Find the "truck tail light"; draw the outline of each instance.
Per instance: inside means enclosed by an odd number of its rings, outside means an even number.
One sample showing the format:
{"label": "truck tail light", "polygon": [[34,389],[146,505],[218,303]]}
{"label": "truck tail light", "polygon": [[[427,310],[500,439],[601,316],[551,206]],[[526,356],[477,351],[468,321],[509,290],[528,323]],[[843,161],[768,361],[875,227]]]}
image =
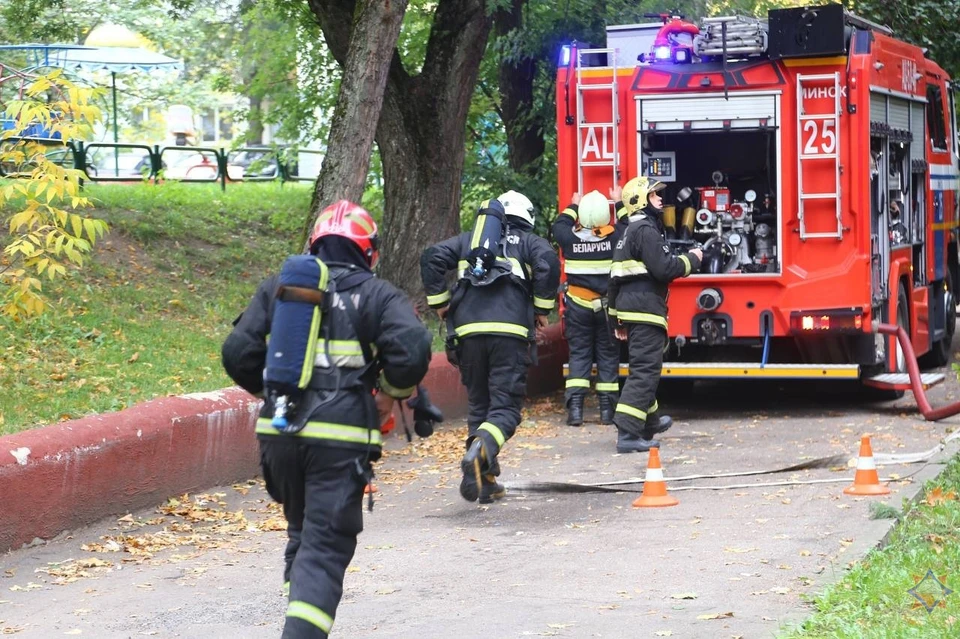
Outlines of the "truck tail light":
{"label": "truck tail light", "polygon": [[863,331],[863,313],[861,309],[828,309],[826,310],[794,311],[790,317],[790,327],[792,332],[800,334],[833,333],[858,333]]}

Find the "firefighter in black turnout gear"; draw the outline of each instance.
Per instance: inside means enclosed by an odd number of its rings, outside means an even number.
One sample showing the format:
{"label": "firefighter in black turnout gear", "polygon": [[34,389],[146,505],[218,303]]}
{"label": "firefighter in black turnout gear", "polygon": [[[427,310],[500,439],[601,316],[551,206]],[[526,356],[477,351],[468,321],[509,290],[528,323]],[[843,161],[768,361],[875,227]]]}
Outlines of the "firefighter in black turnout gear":
{"label": "firefighter in black turnout gear", "polygon": [[669,416],[660,415],[656,396],[662,369],[663,353],[667,344],[667,291],[669,283],[678,277],[685,277],[698,270],[702,259],[702,251],[697,247],[683,255],[673,256],[664,234],[662,200],[658,192],[666,186],[662,182],[650,182],[647,177],[638,177],[629,181],[623,188],[622,197],[629,224],[624,237],[615,249],[608,292],[610,316],[617,320],[616,337],[629,343],[629,373],[616,408],[614,422],[618,429],[617,452],[645,452],[660,445],[654,438],[656,434],[666,431],[673,424]]}
{"label": "firefighter in black turnout gear", "polygon": [[622,190],[618,187],[610,191],[619,218],[616,225],[611,225],[610,208],[606,197],[596,190],[584,195],[574,194],[571,204],[564,209],[552,227],[552,235],[559,245],[563,255],[563,270],[566,281],[564,304],[564,335],[569,345],[569,365],[565,385],[565,401],[568,412],[567,425],[582,426],[585,396],[589,393],[593,364],[597,366],[597,390],[601,424],[613,424],[614,410],[619,394],[619,343],[614,339],[607,313],[607,291],[614,249],[626,229],[626,214],[620,199]]}
{"label": "firefighter in black turnout gear", "polygon": [[[459,367],[462,382],[468,391],[468,422],[467,451],[461,463],[463,475],[459,493],[468,501],[492,502],[506,493],[496,479],[500,472],[497,455],[514,433],[521,420],[521,410],[526,392],[527,367],[531,365],[535,347],[536,332],[547,325],[547,316],[554,307],[559,283],[559,258],[549,243],[533,233],[534,211],[529,198],[510,190],[495,200],[488,200],[481,205],[474,230],[453,237],[427,248],[421,258],[421,272],[428,303],[447,324],[447,353],[451,363]],[[447,287],[447,274],[454,270],[458,271],[458,281],[451,291]]]}
{"label": "firefighter in black turnout gear", "polygon": [[[343,579],[363,527],[362,508],[364,488],[372,477],[371,462],[381,458],[381,425],[391,413],[394,400],[408,397],[427,372],[431,339],[404,293],[372,274],[378,255],[376,223],[363,208],[342,200],[320,212],[311,235],[309,252],[322,262],[328,280],[312,290],[282,286],[284,272],[263,282],[221,348],[224,368],[236,383],[254,395],[267,395],[256,426],[266,487],[271,497],[282,504],[288,527],[284,575],[289,598],[283,638],[328,638],[343,591]],[[278,426],[279,400],[270,389],[268,341],[283,340],[290,332],[278,310],[284,302],[314,299],[320,324],[308,323],[308,328],[320,332],[313,351],[304,359],[304,378],[310,381],[283,419],[284,431]]]}

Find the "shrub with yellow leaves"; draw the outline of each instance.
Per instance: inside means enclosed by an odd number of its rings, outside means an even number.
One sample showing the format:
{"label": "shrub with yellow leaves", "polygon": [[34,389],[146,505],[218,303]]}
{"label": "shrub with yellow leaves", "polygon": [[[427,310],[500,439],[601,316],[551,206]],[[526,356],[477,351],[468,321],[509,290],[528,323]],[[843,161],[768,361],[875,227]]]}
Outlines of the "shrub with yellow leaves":
{"label": "shrub with yellow leaves", "polygon": [[[49,159],[51,151],[67,152],[67,141],[85,139],[102,113],[92,101],[99,91],[77,85],[64,76],[61,69],[37,76],[16,71],[5,79],[5,92],[0,93],[0,108],[14,126],[0,133],[0,164],[6,177],[0,179],[0,213],[5,219],[10,235],[0,258],[0,314],[17,319],[41,314],[47,306],[42,289],[42,277],[51,280],[66,274],[68,268],[82,268],[96,241],[109,230],[105,221],[77,212],[92,205],[83,195],[79,185],[84,172]],[[37,127],[48,132],[43,139],[27,137]]]}

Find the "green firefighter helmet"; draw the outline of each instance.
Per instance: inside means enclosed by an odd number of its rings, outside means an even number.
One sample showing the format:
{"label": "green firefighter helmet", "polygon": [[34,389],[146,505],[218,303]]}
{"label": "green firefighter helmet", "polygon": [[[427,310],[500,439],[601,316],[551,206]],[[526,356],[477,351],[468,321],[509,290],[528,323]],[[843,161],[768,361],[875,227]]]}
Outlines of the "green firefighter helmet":
{"label": "green firefighter helmet", "polygon": [[651,180],[644,176],[640,176],[629,180],[622,190],[622,199],[627,215],[631,215],[643,209],[648,204],[648,194],[656,192],[665,188],[665,184],[655,180]]}
{"label": "green firefighter helmet", "polygon": [[582,196],[579,204],[578,213],[579,221],[582,227],[587,228],[595,228],[610,224],[610,208],[607,198],[598,191],[594,190]]}

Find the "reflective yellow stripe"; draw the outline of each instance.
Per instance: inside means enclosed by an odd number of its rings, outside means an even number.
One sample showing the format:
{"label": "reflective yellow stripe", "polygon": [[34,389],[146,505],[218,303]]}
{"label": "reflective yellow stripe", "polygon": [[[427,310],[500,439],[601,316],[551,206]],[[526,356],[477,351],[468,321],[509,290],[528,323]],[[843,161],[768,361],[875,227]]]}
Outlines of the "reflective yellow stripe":
{"label": "reflective yellow stripe", "polygon": [[511,266],[512,273],[522,279],[526,280],[526,272],[518,259],[513,257],[506,258],[498,258],[499,261],[505,259],[510,262]]}
{"label": "reflective yellow stripe", "polygon": [[587,379],[568,378],[565,382],[565,388],[590,388],[590,381]]}
{"label": "reflective yellow stripe", "polygon": [[642,275],[648,273],[648,269],[642,262],[635,260],[627,260],[623,261],[614,261],[610,272],[611,277],[625,277],[631,275]]}
{"label": "reflective yellow stripe", "polygon": [[[308,340],[307,349],[305,354],[300,378],[297,386],[302,389],[306,388],[312,376],[316,356],[320,324],[322,319],[319,306],[314,306],[312,314],[310,333],[311,339]],[[318,282],[318,290],[325,291],[328,283],[328,269],[325,263],[320,260],[315,258],[315,260],[319,268],[320,274]]]}
{"label": "reflective yellow stripe", "polygon": [[484,422],[479,426],[478,430],[489,432],[494,438],[500,448],[504,445],[506,440],[504,435],[500,429],[495,425],[489,422]]}
{"label": "reflective yellow stripe", "polygon": [[678,257],[684,264],[684,276],[688,276],[691,272],[692,266],[688,256],[686,255],[682,255]]}
{"label": "reflective yellow stripe", "polygon": [[290,601],[286,614],[287,617],[293,617],[302,619],[321,629],[325,633],[329,634],[332,628],[333,622],[333,618],[319,608],[305,602],[299,601]]}
{"label": "reflective yellow stripe", "polygon": [[428,295],[426,299],[427,299],[428,305],[433,306],[438,306],[447,303],[451,298],[451,292],[448,290],[441,293],[434,295]]}
{"label": "reflective yellow stripe", "polygon": [[667,328],[667,318],[650,313],[624,311],[620,311],[615,315],[619,320],[627,322],[633,322],[653,324]]}
{"label": "reflective yellow stripe", "polygon": [[547,299],[536,297],[534,297],[534,304],[535,308],[546,310],[551,310],[554,308],[556,301],[555,299]]}
{"label": "reflective yellow stripe", "polygon": [[[372,430],[364,427],[344,425],[323,422],[309,421],[304,428],[292,436],[314,439],[322,439],[378,446],[382,445],[382,437],[379,430]],[[264,435],[281,435],[282,433],[272,426],[272,419],[262,417],[257,419],[256,433]]]}
{"label": "reflective yellow stripe", "polygon": [[612,308],[608,308],[608,315],[611,317],[618,317],[618,311],[614,308],[610,307]]}
{"label": "reflective yellow stripe", "polygon": [[399,388],[392,385],[388,382],[383,372],[382,371],[379,377],[379,382],[381,390],[394,399],[405,399],[411,395],[415,387],[403,388]]}
{"label": "reflective yellow stripe", "polygon": [[[474,231],[471,238],[470,249],[479,247],[479,242],[482,235],[486,215],[482,214],[478,214],[475,222]],[[486,209],[489,201],[486,201],[480,206]]]}
{"label": "reflective yellow stripe", "polygon": [[576,220],[578,219],[578,213],[572,209],[568,207],[562,211],[561,215],[566,215]]}
{"label": "reflective yellow stripe", "polygon": [[648,409],[648,413],[653,414],[651,413],[657,412],[659,407],[658,405],[658,401],[656,399]]}
{"label": "reflective yellow stripe", "polygon": [[290,591],[290,581],[286,581],[283,585],[282,592],[283,590],[283,595],[289,597]]}
{"label": "reflective yellow stripe", "polygon": [[355,340],[329,340],[329,342],[322,340],[318,340],[318,350],[321,351],[325,350],[325,345],[331,355],[363,355],[363,351],[361,343]]}
{"label": "reflective yellow stripe", "polygon": [[455,331],[458,336],[463,336],[480,333],[504,333],[519,336],[525,338],[529,336],[529,330],[525,327],[515,324],[496,322],[476,322],[456,327]]}
{"label": "reflective yellow stripe", "polygon": [[568,299],[575,304],[583,307],[589,309],[593,310],[593,303],[573,295],[568,292],[567,295]]}
{"label": "reflective yellow stripe", "polygon": [[592,274],[606,275],[610,273],[613,265],[612,260],[564,260],[564,272],[568,274],[583,274],[587,275]]}
{"label": "reflective yellow stripe", "polygon": [[625,404],[621,400],[617,405],[615,412],[623,413],[637,418],[645,422],[648,414],[643,411]]}
{"label": "reflective yellow stripe", "polygon": [[361,342],[354,340],[318,340],[316,355],[314,359],[315,365],[324,368],[328,367],[327,354],[329,353],[333,365],[340,367],[357,368],[363,367],[366,363]]}
{"label": "reflective yellow stripe", "polygon": [[620,389],[618,382],[598,382],[596,385],[596,390],[599,392],[618,392]]}

